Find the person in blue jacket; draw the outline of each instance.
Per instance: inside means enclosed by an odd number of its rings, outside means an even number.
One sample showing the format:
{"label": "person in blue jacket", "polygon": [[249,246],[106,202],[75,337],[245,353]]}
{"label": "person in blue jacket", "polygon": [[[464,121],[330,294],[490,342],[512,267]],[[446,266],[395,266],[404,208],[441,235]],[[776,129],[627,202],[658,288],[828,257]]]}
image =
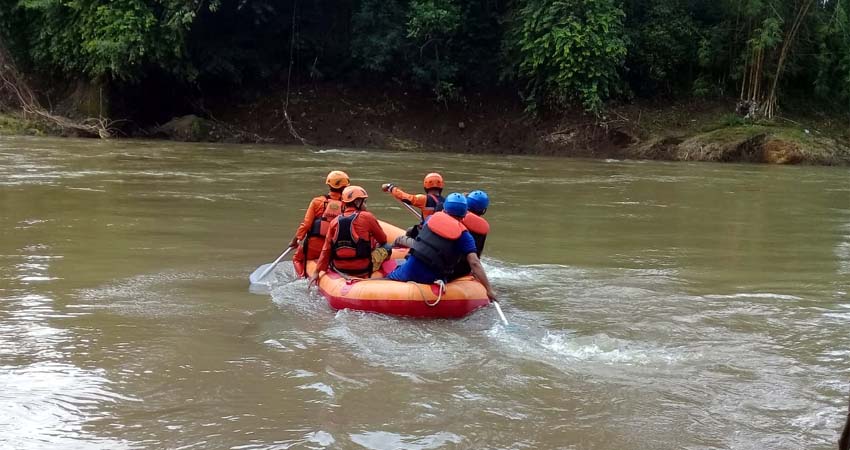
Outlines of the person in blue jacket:
{"label": "person in blue jacket", "polygon": [[473,237],[461,221],[467,213],[468,207],[466,198],[462,194],[452,193],[445,200],[442,211],[435,213],[426,219],[421,231],[412,243],[410,252],[404,263],[386,276],[387,279],[399,281],[411,281],[424,284],[430,284],[436,281],[448,281],[458,262],[465,259],[468,263],[472,273],[486,289],[488,299],[497,300],[478,256],[476,243]]}

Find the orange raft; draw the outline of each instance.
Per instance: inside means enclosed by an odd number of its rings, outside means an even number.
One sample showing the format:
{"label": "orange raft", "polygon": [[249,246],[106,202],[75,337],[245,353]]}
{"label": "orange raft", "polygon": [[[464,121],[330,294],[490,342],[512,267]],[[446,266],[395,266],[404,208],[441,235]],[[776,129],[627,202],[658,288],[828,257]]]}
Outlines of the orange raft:
{"label": "orange raft", "polygon": [[[490,305],[484,286],[471,276],[462,277],[445,284],[445,291],[441,293],[441,286],[437,284],[429,285],[380,279],[395,268],[398,260],[407,254],[407,248],[395,248],[391,258],[384,263],[379,271],[374,272],[372,278],[366,279],[345,277],[331,270],[319,279],[318,287],[321,294],[327,299],[330,306],[335,309],[350,309],[421,318],[461,318],[479,308]],[[382,221],[381,225],[391,243],[398,236],[404,234],[404,230]],[[308,274],[315,272],[316,262],[312,260],[307,263]]]}

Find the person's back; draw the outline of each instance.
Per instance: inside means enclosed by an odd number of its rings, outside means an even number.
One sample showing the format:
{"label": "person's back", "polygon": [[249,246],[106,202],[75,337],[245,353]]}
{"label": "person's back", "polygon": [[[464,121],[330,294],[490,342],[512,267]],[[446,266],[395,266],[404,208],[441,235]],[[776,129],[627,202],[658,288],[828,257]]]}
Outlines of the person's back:
{"label": "person's back", "polygon": [[[368,196],[365,190],[358,186],[350,186],[343,191],[342,199],[345,205],[345,211],[332,222],[317,263],[316,273],[311,278],[311,282],[318,278],[318,274],[331,268],[337,271],[351,276],[364,277],[370,276],[373,268],[373,253],[376,249],[375,244],[379,246],[386,246],[387,237],[375,216],[370,212],[365,210],[365,200]],[[389,250],[385,248],[381,251],[385,259],[389,254]]]}
{"label": "person's back", "polygon": [[304,218],[298,228],[290,246],[298,248],[293,258],[293,265],[297,276],[306,277],[306,260],[318,259],[331,223],[342,211],[341,193],[350,183],[349,177],[345,172],[337,171],[331,171],[326,178],[326,183],[329,187],[329,193],[313,198],[306,211]]}
{"label": "person's back", "polygon": [[367,276],[371,272],[372,262],[371,258],[372,246],[371,234],[369,230],[370,222],[378,222],[369,212],[359,211],[351,208],[337,218],[335,232],[332,238],[331,252],[329,264],[333,269],[346,274],[360,276]]}

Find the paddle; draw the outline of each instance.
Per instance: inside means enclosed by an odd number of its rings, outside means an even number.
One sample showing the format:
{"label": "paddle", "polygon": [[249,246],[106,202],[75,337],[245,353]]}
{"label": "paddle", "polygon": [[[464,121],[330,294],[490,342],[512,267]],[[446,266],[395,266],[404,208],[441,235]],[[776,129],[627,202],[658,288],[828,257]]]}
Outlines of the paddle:
{"label": "paddle", "polygon": [[421,221],[423,220],[422,217],[419,212],[415,210],[415,208],[411,205],[401,200],[399,200],[400,203],[405,206],[407,210],[411,212],[414,215]]}
{"label": "paddle", "polygon": [[505,326],[508,326],[509,324],[504,314],[503,313],[498,301],[498,300],[493,299],[492,302],[496,309],[501,319]]}
{"label": "paddle", "polygon": [[270,273],[271,273],[278,263],[296,247],[289,247],[272,263],[265,264],[259,267],[253,272],[250,274],[249,279],[251,284],[255,284],[259,283]]}

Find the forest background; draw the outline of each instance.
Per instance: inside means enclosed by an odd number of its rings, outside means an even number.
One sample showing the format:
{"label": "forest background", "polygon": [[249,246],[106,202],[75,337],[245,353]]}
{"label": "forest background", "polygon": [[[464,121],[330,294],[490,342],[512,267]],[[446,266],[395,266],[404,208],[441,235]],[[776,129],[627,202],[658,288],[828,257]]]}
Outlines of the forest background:
{"label": "forest background", "polygon": [[[49,118],[61,117],[96,125],[108,134],[160,135],[191,140],[231,139],[364,146],[655,158],[784,162],[840,163],[849,161],[846,142],[850,123],[850,20],[846,0],[129,0],[0,0],[0,55],[6,111],[32,120],[33,104]],[[69,122],[53,122],[65,131]]]}

